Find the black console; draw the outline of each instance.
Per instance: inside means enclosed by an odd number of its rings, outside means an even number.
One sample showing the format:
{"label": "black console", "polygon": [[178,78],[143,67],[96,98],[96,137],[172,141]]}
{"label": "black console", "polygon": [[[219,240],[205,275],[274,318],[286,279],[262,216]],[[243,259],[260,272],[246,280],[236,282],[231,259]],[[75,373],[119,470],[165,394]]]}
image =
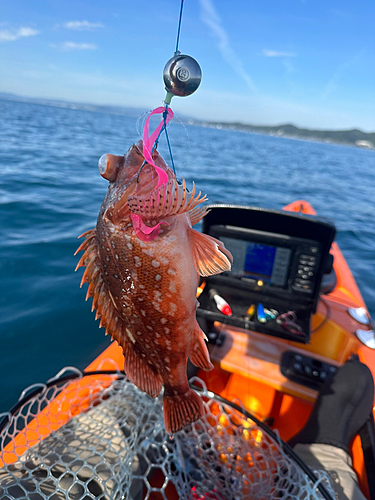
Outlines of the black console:
{"label": "black console", "polygon": [[[203,329],[208,331],[215,320],[235,326],[302,342],[307,342],[310,334],[310,317],[316,308],[321,281],[335,232],[335,228],[330,222],[297,213],[261,209],[252,207],[239,207],[224,205],[211,205],[211,210],[203,221],[203,231],[221,240],[234,257],[232,271],[206,278],[203,292],[199,298],[201,308],[197,309],[197,317],[201,320]],[[232,310],[232,316],[226,316],[219,311],[213,298],[215,293],[228,302]],[[270,314],[267,319],[258,316],[258,311],[264,309]],[[256,312],[252,316],[247,314],[251,305]]]}

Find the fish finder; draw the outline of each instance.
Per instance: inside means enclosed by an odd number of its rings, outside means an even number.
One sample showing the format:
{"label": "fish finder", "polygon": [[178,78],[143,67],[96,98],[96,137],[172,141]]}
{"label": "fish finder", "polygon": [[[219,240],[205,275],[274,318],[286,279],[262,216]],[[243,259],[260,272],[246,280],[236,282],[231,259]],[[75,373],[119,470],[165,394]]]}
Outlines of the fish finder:
{"label": "fish finder", "polygon": [[262,286],[269,287],[269,292],[283,291],[297,295],[302,294],[313,294],[316,283],[322,250],[320,243],[315,240],[299,238],[281,234],[242,228],[229,225],[213,225],[210,229],[210,234],[220,239],[231,252],[233,256],[233,265],[231,271],[226,275],[256,287]]}
{"label": "fish finder", "polygon": [[232,252],[235,256],[231,274],[235,277],[255,283],[261,280],[264,285],[285,287],[287,280],[289,264],[290,264],[291,250],[282,246],[278,246],[276,241],[273,245],[257,241],[258,239],[254,234],[254,240],[243,240],[228,236],[222,236],[221,239],[224,243],[226,247],[230,247]]}
{"label": "fish finder", "polygon": [[[207,322],[219,321],[228,324],[302,342],[308,342],[310,335],[310,324],[311,314],[315,312],[321,283],[330,249],[335,233],[335,227],[329,221],[297,213],[248,207],[239,207],[228,205],[212,205],[208,214],[203,221],[203,232],[218,238],[233,255],[233,263],[231,271],[206,278],[204,291],[199,299],[201,307],[197,311],[197,317]],[[208,292],[212,287],[231,306],[232,316],[225,316],[218,311]],[[260,307],[266,311],[272,311],[266,319],[257,316],[257,312]],[[285,315],[293,311],[294,327],[284,321]],[[249,317],[248,310],[253,305],[253,317]],[[209,329],[208,323],[202,326]]]}

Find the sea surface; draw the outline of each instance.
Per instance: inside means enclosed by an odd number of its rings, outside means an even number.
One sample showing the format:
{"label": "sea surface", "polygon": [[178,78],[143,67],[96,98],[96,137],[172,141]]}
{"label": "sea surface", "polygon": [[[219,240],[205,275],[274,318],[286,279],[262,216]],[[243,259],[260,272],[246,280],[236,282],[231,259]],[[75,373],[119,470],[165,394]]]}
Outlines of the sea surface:
{"label": "sea surface", "polygon": [[[0,408],[0,412],[8,410],[26,386],[49,379],[65,366],[76,366],[82,369],[108,345],[109,341],[91,313],[91,301],[85,302],[86,289],[79,289],[82,271],[75,273],[74,269],[78,259],[73,255],[79,243],[76,237],[94,226],[100,205],[107,189],[107,182],[98,174],[97,161],[103,153],[123,154],[139,137],[136,119],[132,117],[36,104],[0,100]],[[208,194],[210,202],[222,202],[280,208],[297,199],[307,199],[320,215],[330,218],[337,227],[337,240],[351,269],[370,312],[375,315],[375,152],[349,147],[266,136],[227,130],[192,126],[177,121],[168,129],[178,176],[184,176],[189,185],[194,179],[199,190]],[[165,147],[161,146],[162,153],[168,157]],[[139,130],[145,118],[140,116]]]}

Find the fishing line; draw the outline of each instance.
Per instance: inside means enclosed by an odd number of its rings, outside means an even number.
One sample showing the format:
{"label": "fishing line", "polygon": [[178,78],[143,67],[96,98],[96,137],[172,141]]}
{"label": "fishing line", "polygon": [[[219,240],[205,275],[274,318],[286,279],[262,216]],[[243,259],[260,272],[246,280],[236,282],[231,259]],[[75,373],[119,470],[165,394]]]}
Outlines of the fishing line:
{"label": "fishing line", "polygon": [[[140,174],[146,162],[154,166],[159,176],[158,187],[165,182],[165,173],[156,166],[152,158],[152,154],[158,145],[163,131],[165,132],[166,142],[172,168],[175,180],[181,185],[181,181],[178,180],[172,150],[170,138],[167,129],[168,122],[173,118],[174,114],[171,108],[169,107],[173,96],[185,97],[190,95],[196,91],[200,84],[202,77],[201,69],[197,61],[190,56],[186,55],[180,53],[179,48],[184,0],[180,0],[180,8],[178,20],[176,43],[175,51],[173,57],[167,61],[163,71],[163,78],[166,92],[166,96],[163,102],[164,106],[159,107],[152,111],[147,118],[143,134],[143,153],[145,161],[140,168],[137,178],[138,184]],[[149,118],[154,114],[162,114],[161,121],[151,136],[149,134]]]}
{"label": "fishing line", "polygon": [[165,134],[168,146],[170,158],[174,174],[176,178],[179,185],[181,185],[181,181],[178,180],[173,159],[173,157],[170,143],[166,125],[164,126]]}
{"label": "fishing line", "polygon": [[180,118],[176,117],[175,118],[183,128],[187,138],[187,150],[188,148],[187,154],[185,158],[184,162],[178,170],[180,171],[184,167],[187,165],[190,156],[191,150],[191,142],[189,134],[187,129],[185,125]]}
{"label": "fishing line", "polygon": [[152,111],[151,109],[142,114],[142,115],[138,117],[136,124],[136,131],[140,139],[142,139],[142,132],[144,128],[145,123],[148,116]]}
{"label": "fishing line", "polygon": [[180,10],[178,27],[176,45],[176,47],[174,55],[177,55],[179,51],[178,50],[180,34],[181,24],[182,19],[182,15],[184,0],[181,0]]}
{"label": "fishing line", "polygon": [[[151,156],[157,147],[160,137],[164,130],[165,134],[169,151],[169,153],[174,174],[176,178],[179,185],[183,184],[177,178],[177,176],[173,159],[171,147],[167,130],[168,105],[166,102],[165,106],[165,110],[163,114],[163,126],[157,136],[151,151]],[[139,170],[137,178],[137,184],[139,181],[139,177],[141,172],[143,168],[147,163],[147,162],[148,161],[144,160]]]}
{"label": "fishing line", "polygon": [[[165,111],[163,114],[163,126],[158,135],[152,149],[151,156],[158,144],[159,139],[163,131],[165,132],[166,139],[168,147],[170,159],[174,174],[176,178],[179,185],[181,185],[181,181],[178,180],[177,177],[172,151],[167,130],[166,121],[168,108],[169,104],[165,101]],[[175,50],[174,55],[175,56],[179,54],[179,49],[178,51],[181,28],[183,8],[184,0],[181,0],[179,16],[177,32],[176,46]],[[140,176],[138,174],[137,183]],[[142,169],[144,165],[142,165],[140,171]]]}

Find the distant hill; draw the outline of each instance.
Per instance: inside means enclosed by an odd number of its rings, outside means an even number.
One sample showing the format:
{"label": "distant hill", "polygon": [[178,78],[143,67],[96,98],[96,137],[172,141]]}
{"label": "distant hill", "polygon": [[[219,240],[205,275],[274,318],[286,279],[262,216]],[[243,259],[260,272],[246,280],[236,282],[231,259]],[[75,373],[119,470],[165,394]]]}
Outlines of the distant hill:
{"label": "distant hill", "polygon": [[199,122],[200,125],[216,128],[224,128],[234,130],[241,130],[247,132],[251,132],[264,134],[281,137],[293,138],[331,143],[341,144],[371,149],[375,149],[375,133],[366,133],[358,129],[346,130],[316,130],[299,128],[291,124],[286,124],[275,126],[262,126],[246,124],[235,122],[228,123],[226,122]]}
{"label": "distant hill", "polygon": [[[346,130],[316,130],[299,128],[291,124],[286,124],[275,126],[262,126],[247,124],[236,122],[215,122],[196,120],[185,116],[184,118],[189,121],[189,124],[217,128],[222,128],[270,135],[274,136],[316,141],[354,146],[375,150],[375,133],[365,133],[358,129]],[[137,118],[149,110],[145,108],[138,108],[80,103],[58,100],[26,97],[10,93],[0,93],[0,99],[22,102],[28,102],[38,104],[84,110],[124,115]]]}

